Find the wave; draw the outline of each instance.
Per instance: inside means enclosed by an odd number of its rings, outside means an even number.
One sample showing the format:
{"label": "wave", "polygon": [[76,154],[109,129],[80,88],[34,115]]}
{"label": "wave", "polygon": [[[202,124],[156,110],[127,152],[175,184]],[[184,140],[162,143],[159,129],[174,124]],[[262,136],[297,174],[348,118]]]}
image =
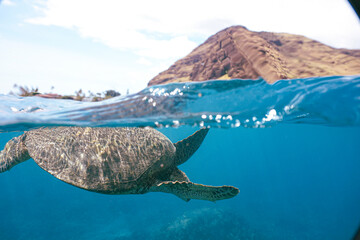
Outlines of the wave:
{"label": "wave", "polygon": [[36,97],[21,97],[6,95],[0,95],[0,111],[1,115],[0,124],[0,131],[23,131],[38,127],[63,125],[70,126],[110,126],[126,126],[177,127],[183,125],[225,128],[244,127],[250,128],[269,127],[279,123],[312,124],[330,126],[360,126],[360,75],[354,76],[336,76],[286,80],[280,80],[273,84],[266,83],[263,79],[253,80],[215,80],[202,82],[175,83],[164,85],[151,86],[135,94],[117,97],[100,102],[80,102],[69,100],[48,99]]}

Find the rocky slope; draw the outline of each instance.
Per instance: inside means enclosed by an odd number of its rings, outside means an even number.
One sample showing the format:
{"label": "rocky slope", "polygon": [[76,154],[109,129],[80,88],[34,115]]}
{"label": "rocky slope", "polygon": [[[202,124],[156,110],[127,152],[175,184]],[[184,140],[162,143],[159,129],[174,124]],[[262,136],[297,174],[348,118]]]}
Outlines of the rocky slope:
{"label": "rocky slope", "polygon": [[168,70],[162,72],[151,80],[148,85],[164,84],[170,82],[203,81],[213,79],[231,79],[235,78],[246,79],[256,79],[261,77],[270,83],[280,79],[301,78],[316,76],[339,75],[351,75],[360,74],[360,50],[336,49],[303,36],[284,33],[256,32],[250,31],[241,26],[235,26],[223,30],[212,36],[188,55],[174,63]]}

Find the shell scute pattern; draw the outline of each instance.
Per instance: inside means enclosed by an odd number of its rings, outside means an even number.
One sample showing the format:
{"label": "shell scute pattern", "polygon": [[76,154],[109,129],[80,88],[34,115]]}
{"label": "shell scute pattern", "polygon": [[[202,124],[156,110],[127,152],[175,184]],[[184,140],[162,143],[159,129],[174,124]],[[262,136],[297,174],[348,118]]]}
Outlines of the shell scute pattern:
{"label": "shell scute pattern", "polygon": [[38,164],[42,168],[58,178],[73,185],[79,185],[84,188],[107,191],[107,189],[114,189],[114,186],[138,180],[156,161],[163,161],[164,164],[168,166],[174,164],[166,161],[173,158],[175,152],[175,148],[168,138],[161,134],[156,130],[144,128],[129,128],[124,131],[120,129],[112,128],[95,128],[57,127],[59,128],[40,129],[27,132],[26,144],[29,150],[30,155]]}

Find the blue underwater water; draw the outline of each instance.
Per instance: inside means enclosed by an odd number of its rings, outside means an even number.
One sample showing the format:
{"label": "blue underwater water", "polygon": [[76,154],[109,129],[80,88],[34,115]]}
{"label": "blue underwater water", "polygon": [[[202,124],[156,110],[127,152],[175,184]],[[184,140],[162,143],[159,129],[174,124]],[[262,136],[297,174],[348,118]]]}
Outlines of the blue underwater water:
{"label": "blue underwater water", "polygon": [[156,128],[175,142],[187,137],[201,127],[210,127],[210,131],[199,150],[185,163],[180,167],[193,182],[216,186],[229,185],[240,188],[240,194],[231,199],[212,202],[197,200],[186,202],[173,195],[164,193],[149,193],[142,195],[106,195],[86,191],[62,182],[43,170],[31,159],[0,175],[0,239],[112,239],[116,240],[143,239],[352,239],[360,224],[360,76],[333,76],[304,79],[282,80],[274,84],[268,84],[262,80],[248,80],[212,81],[196,83],[175,83],[147,88],[139,93],[95,103],[77,102],[69,100],[56,100],[33,97],[24,98],[0,94],[0,148],[2,149],[10,139],[34,128],[49,126],[72,125],[99,127],[103,126],[118,127],[128,126],[137,127],[151,126]]}

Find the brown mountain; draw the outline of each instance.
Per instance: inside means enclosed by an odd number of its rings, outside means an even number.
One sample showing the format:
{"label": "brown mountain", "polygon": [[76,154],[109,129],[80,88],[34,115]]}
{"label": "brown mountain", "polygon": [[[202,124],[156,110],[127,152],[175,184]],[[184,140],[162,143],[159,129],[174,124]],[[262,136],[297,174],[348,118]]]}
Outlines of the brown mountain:
{"label": "brown mountain", "polygon": [[231,79],[235,78],[246,79],[256,79],[260,77],[264,78],[267,82],[272,83],[280,79],[302,78],[316,76],[339,75],[351,75],[360,74],[360,50],[339,49],[333,48],[311,39],[298,35],[284,33],[256,32],[250,31],[241,26],[235,26],[223,30],[212,36],[188,55],[174,63],[169,69],[159,74],[150,81],[148,85],[164,84],[171,82],[202,81],[213,79]]}

